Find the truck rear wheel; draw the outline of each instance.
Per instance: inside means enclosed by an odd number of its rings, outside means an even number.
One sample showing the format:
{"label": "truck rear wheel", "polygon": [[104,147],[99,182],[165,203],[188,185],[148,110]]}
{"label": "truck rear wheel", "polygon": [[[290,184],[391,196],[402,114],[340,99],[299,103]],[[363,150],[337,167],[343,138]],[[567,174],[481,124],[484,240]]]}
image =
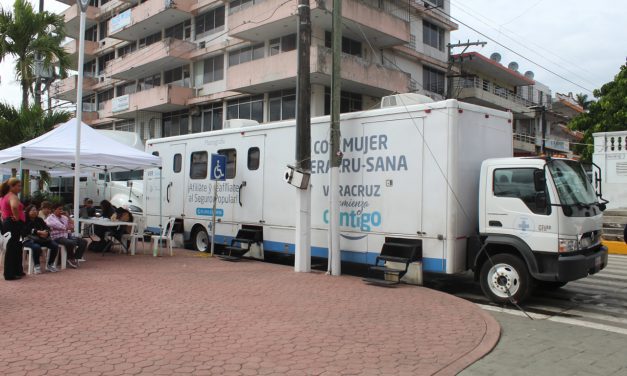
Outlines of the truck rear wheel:
{"label": "truck rear wheel", "polygon": [[514,302],[519,303],[525,300],[531,290],[531,281],[529,273],[523,260],[516,256],[509,254],[498,254],[486,260],[481,269],[480,276],[480,283],[484,294],[494,302],[499,303],[506,303],[510,301],[510,297]]}
{"label": "truck rear wheel", "polygon": [[204,252],[208,251],[209,247],[209,242],[208,235],[207,231],[203,228],[198,226],[194,230],[191,237],[193,249],[197,251]]}

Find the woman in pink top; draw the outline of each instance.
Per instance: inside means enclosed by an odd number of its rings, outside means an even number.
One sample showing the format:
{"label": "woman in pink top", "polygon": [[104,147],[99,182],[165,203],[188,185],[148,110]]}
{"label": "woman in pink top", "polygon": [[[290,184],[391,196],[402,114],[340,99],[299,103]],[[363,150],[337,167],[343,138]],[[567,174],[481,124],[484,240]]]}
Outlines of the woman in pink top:
{"label": "woman in pink top", "polygon": [[20,278],[25,275],[23,270],[22,261],[22,243],[20,238],[25,221],[25,215],[22,204],[17,195],[22,190],[22,184],[20,180],[16,178],[10,178],[0,185],[0,212],[2,216],[3,224],[3,232],[11,232],[11,237],[6,246],[6,250],[4,266],[4,276],[5,280],[15,280]]}

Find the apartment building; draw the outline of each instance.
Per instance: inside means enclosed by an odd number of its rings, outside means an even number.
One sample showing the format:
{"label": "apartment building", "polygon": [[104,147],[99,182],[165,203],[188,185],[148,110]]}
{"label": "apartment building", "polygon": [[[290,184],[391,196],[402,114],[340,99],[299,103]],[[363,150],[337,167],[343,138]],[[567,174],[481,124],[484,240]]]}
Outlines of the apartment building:
{"label": "apartment building", "polygon": [[[93,127],[138,132],[143,139],[223,129],[230,119],[251,119],[263,123],[295,118],[296,109],[297,35],[297,0],[138,0],[93,0],[87,10],[83,119]],[[385,95],[412,91],[438,98],[444,94],[447,53],[450,32],[458,27],[448,19],[450,0],[344,0],[343,4],[342,79],[341,112],[348,112],[372,108]],[[311,0],[312,35],[311,58],[311,114],[315,116],[330,114],[332,2]],[[62,0],[71,6],[64,13],[68,35],[74,39],[65,47],[77,64],[79,10],[72,0]],[[51,94],[55,99],[76,102],[77,77],[73,76],[56,83]]]}
{"label": "apartment building", "polygon": [[471,52],[451,56],[456,69],[459,73],[451,80],[449,89],[452,97],[464,101],[502,110],[511,111],[513,115],[513,137],[514,155],[519,156],[528,156],[540,154],[569,157],[576,157],[571,150],[570,142],[578,139],[581,135],[568,130],[567,123],[573,116],[572,109],[562,103],[567,100],[559,93],[554,101],[549,87],[535,80],[533,72],[527,70],[524,74],[518,73],[519,65],[515,62],[511,62],[506,66],[500,63],[501,58],[498,53],[492,54],[489,58],[477,52]]}

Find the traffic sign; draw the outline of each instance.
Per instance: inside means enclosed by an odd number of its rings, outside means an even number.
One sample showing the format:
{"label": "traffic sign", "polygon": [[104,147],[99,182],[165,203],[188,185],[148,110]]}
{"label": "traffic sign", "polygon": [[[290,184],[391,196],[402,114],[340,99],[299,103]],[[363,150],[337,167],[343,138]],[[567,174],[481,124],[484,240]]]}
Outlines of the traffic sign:
{"label": "traffic sign", "polygon": [[211,154],[210,176],[210,180],[217,181],[226,181],[226,165],[227,161],[226,156],[218,154]]}

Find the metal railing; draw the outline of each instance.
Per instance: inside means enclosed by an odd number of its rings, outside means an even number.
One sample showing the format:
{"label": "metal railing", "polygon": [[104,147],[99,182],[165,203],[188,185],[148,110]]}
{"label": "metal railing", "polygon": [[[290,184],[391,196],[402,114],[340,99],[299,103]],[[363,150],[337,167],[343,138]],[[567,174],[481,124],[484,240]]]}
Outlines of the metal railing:
{"label": "metal railing", "polygon": [[507,100],[521,105],[527,107],[535,105],[532,101],[526,99],[510,90],[478,77],[470,77],[466,78],[453,78],[453,88],[456,90],[460,90],[466,88],[473,88],[480,89]]}
{"label": "metal railing", "polygon": [[535,145],[536,140],[535,136],[534,136],[527,134],[514,133],[513,135],[513,139],[520,142],[527,143]]}

